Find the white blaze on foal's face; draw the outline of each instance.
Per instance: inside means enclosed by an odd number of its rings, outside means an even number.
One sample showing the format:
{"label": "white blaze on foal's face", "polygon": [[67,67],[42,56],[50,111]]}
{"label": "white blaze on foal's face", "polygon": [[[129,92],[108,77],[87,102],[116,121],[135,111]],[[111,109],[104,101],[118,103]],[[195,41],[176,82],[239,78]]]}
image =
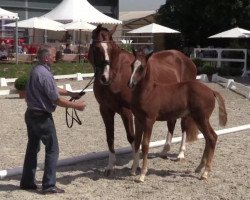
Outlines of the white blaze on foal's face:
{"label": "white blaze on foal's face", "polygon": [[[101,43],[101,45],[104,51],[105,56],[105,60],[108,61],[110,60],[108,53],[108,47],[107,43],[103,43],[105,42]],[[105,77],[107,81],[109,78],[109,74],[110,66],[108,63],[106,66],[105,64],[105,69],[104,69],[103,74]]]}
{"label": "white blaze on foal's face", "polygon": [[135,78],[135,74],[138,73],[137,71],[142,64],[140,60],[136,60],[133,65],[133,70],[130,81],[130,84],[134,84],[134,86],[137,82],[138,81],[134,80]]}

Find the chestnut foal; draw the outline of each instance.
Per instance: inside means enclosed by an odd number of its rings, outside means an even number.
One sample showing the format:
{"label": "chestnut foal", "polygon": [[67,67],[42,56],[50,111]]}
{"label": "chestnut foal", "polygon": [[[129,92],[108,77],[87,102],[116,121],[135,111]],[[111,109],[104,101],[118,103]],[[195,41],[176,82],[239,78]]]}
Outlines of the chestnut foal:
{"label": "chestnut foal", "polygon": [[[132,65],[132,74],[128,84],[131,89],[132,87],[132,100],[131,105],[132,111],[135,117],[135,146],[134,159],[132,169],[132,174],[136,175],[136,170],[139,166],[139,148],[142,141],[142,152],[143,162],[139,181],[143,183],[147,170],[147,157],[149,149],[149,145],[153,126],[156,120],[158,121],[173,120],[181,117],[183,122],[188,117],[192,118],[203,135],[205,139],[205,149],[200,163],[195,172],[201,172],[202,168],[206,167],[200,179],[208,179],[208,174],[211,170],[211,165],[217,140],[217,136],[210,124],[209,119],[215,107],[215,98],[219,105],[219,122],[222,126],[226,125],[227,119],[227,115],[224,100],[218,92],[212,90],[208,87],[198,81],[188,81],[180,83],[166,84],[157,83],[154,78],[157,73],[157,68],[149,64],[148,60],[150,57],[134,52],[135,56],[135,60]],[[185,129],[185,123],[182,123],[182,129]]]}

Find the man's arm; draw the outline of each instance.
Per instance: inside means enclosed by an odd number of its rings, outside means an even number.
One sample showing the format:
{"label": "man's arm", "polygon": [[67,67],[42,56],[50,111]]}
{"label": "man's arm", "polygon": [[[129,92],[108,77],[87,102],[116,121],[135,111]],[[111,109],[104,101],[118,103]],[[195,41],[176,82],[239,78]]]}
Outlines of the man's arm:
{"label": "man's arm", "polygon": [[71,101],[67,100],[62,97],[59,96],[58,100],[56,102],[57,105],[61,107],[72,108],[76,109],[80,111],[83,111],[86,106],[85,101],[81,100],[75,101]]}
{"label": "man's arm", "polygon": [[80,96],[79,92],[74,92],[68,91],[64,89],[58,87],[58,91],[61,96],[69,96],[77,99],[81,98],[81,94]]}

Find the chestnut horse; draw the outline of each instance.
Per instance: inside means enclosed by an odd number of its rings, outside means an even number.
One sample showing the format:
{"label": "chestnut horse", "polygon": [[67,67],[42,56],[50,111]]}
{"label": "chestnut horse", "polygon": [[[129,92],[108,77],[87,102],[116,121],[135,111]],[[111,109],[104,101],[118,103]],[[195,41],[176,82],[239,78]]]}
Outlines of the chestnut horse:
{"label": "chestnut horse", "polygon": [[[133,116],[130,107],[132,92],[127,86],[131,73],[131,65],[134,60],[134,55],[123,49],[122,49],[113,41],[112,36],[116,29],[116,26],[110,31],[100,25],[92,32],[92,43],[89,49],[89,60],[95,69],[94,94],[99,104],[99,109],[105,125],[106,131],[106,136],[109,149],[109,163],[105,170],[106,176],[113,170],[115,162],[114,137],[114,116],[117,112],[121,117],[124,124],[128,140],[133,149],[134,133],[134,129]],[[167,83],[178,82],[188,80],[194,80],[196,77],[196,67],[192,61],[181,52],[173,50],[163,51],[152,54],[151,60],[158,69],[159,67],[159,72],[156,78],[160,83]],[[166,145],[163,150],[163,155],[169,149],[176,120],[171,120],[167,122],[169,130]],[[193,132],[193,138],[196,138],[197,130],[194,123],[190,122],[189,129],[188,131]],[[185,136],[182,145],[180,155],[184,158],[185,142]]]}
{"label": "chestnut horse", "polygon": [[[159,75],[159,69],[151,64],[150,59],[154,59],[135,52],[135,60],[132,66],[132,74],[128,86],[132,88],[132,95],[131,108],[135,118],[135,125],[134,160],[132,168],[132,173],[134,176],[139,165],[139,149],[142,142],[142,152],[143,162],[139,181],[143,183],[147,170],[147,157],[149,149],[149,144],[153,126],[156,121],[174,120],[181,117],[184,122],[186,117],[191,117],[194,121],[204,136],[205,140],[205,147],[201,162],[195,172],[201,172],[202,168],[206,167],[200,179],[207,179],[209,171],[211,171],[211,165],[217,140],[217,136],[210,124],[209,119],[215,107],[215,98],[219,105],[219,119],[220,125],[225,125],[227,121],[227,115],[224,100],[218,92],[212,90],[208,87],[196,80],[170,84],[164,84],[157,82],[155,76]],[[185,123],[182,123],[182,127],[185,131]]]}

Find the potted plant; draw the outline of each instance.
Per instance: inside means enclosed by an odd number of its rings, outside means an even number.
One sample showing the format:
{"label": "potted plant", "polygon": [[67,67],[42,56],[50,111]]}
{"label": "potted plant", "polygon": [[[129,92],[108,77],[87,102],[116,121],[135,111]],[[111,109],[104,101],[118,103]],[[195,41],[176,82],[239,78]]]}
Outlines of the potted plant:
{"label": "potted plant", "polygon": [[217,73],[217,69],[216,66],[213,65],[208,63],[206,63],[202,66],[201,70],[201,74],[206,74],[208,78],[209,81],[211,81],[212,77],[213,74]]}
{"label": "potted plant", "polygon": [[26,92],[26,86],[28,81],[28,77],[27,75],[23,75],[19,77],[15,80],[14,85],[15,89],[18,90],[19,96],[21,98],[25,98]]}

